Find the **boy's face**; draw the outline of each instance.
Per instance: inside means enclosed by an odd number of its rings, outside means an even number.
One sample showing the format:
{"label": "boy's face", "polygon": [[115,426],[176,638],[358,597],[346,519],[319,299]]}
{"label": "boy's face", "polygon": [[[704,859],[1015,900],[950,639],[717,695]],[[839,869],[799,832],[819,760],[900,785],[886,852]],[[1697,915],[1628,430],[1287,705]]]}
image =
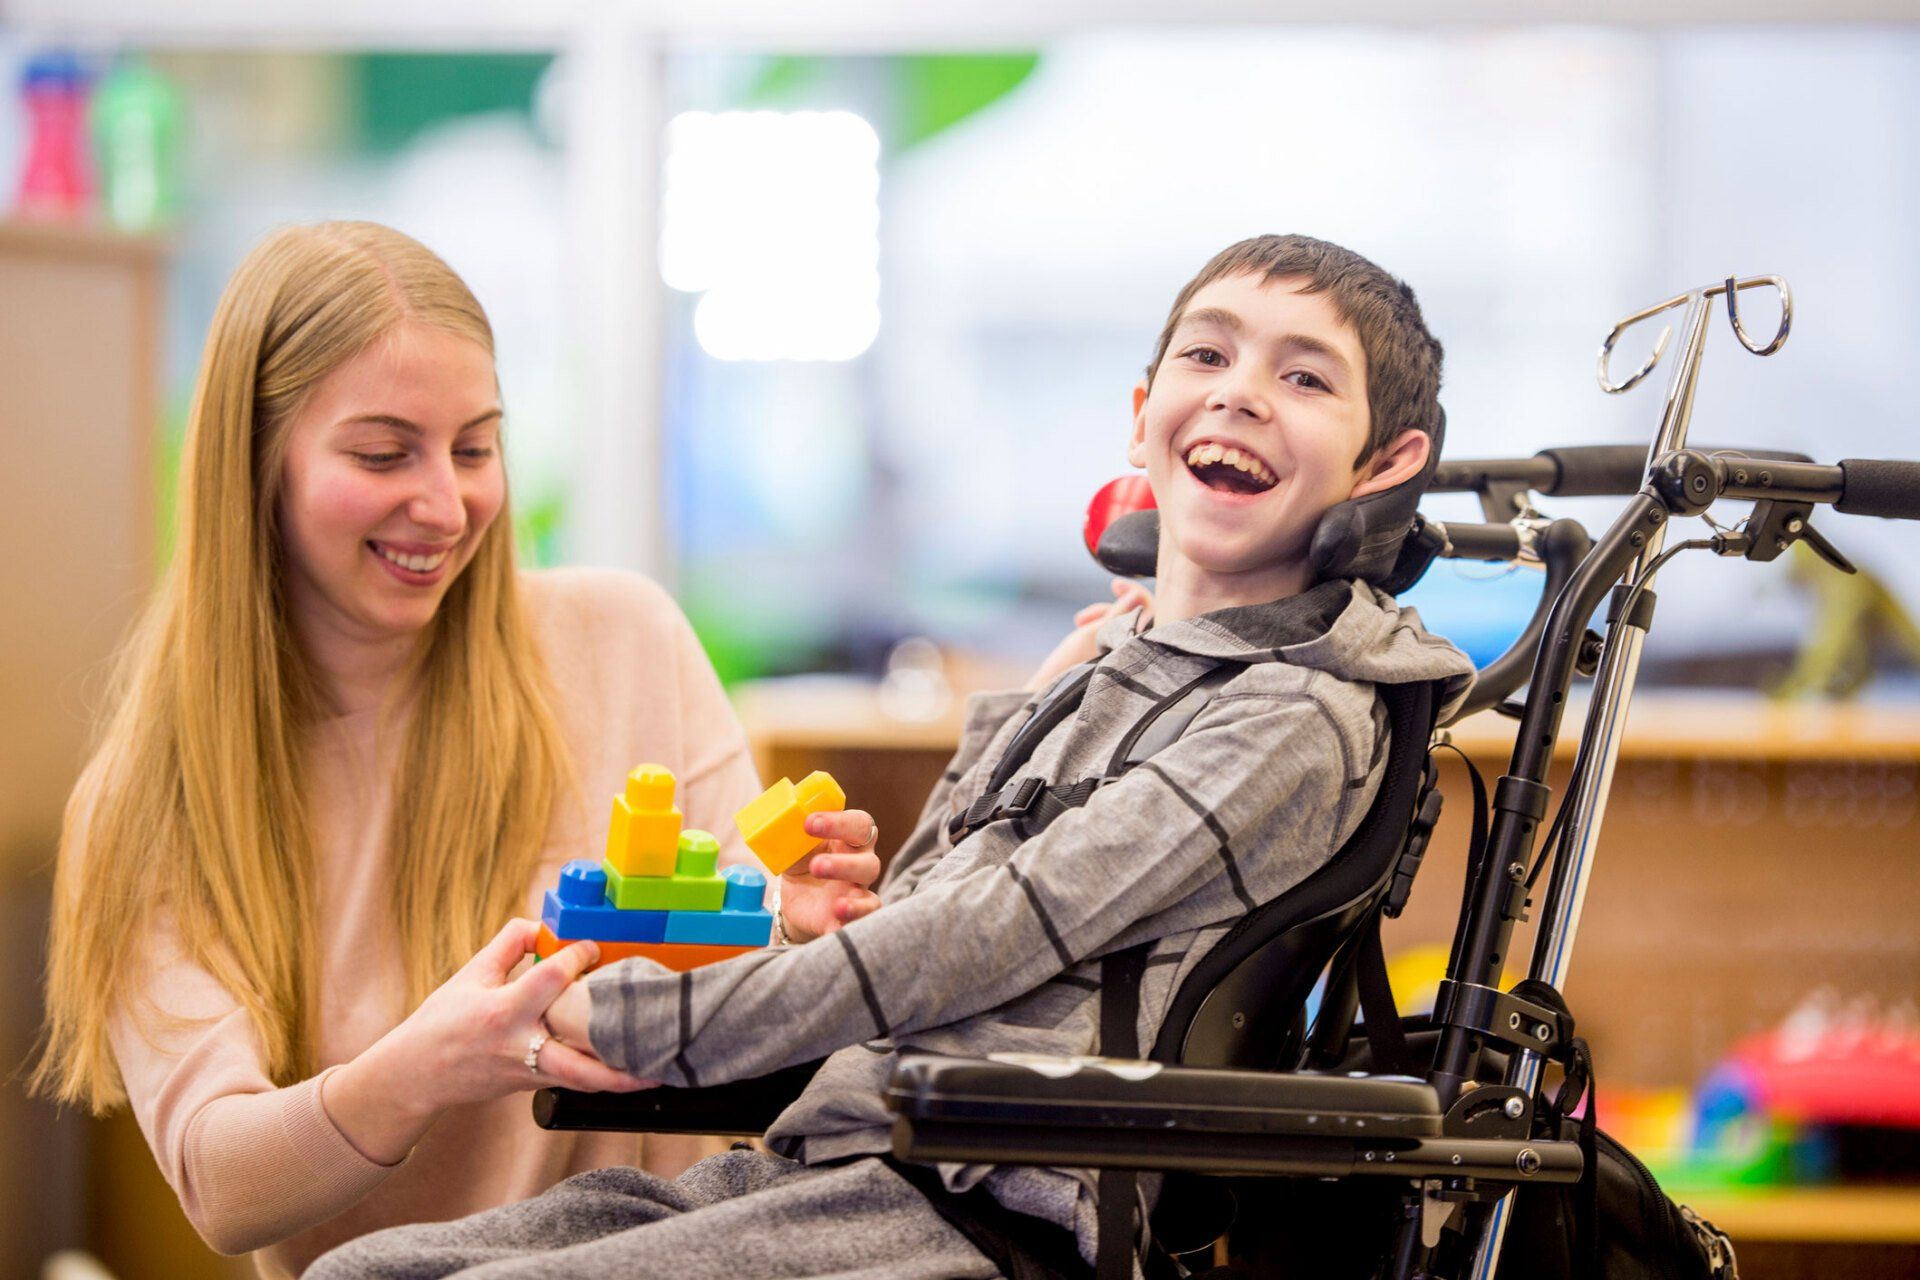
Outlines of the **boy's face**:
{"label": "boy's face", "polygon": [[1306,569],[1306,552],[1317,524],[1328,508],[1357,494],[1398,484],[1403,467],[1379,468],[1377,458],[1355,466],[1369,440],[1366,356],[1355,330],[1340,317],[1327,293],[1301,293],[1302,279],[1241,274],[1213,281],[1196,292],[1179,320],[1151,384],[1137,386],[1129,462],[1146,469],[1162,518],[1161,577],[1172,571],[1247,584]]}

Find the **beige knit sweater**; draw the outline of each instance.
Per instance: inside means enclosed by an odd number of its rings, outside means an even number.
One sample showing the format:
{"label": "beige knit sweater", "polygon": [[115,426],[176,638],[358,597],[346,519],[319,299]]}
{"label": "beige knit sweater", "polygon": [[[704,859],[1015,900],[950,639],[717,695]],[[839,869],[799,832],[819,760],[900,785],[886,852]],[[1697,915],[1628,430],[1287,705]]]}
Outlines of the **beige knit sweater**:
{"label": "beige knit sweater", "polygon": [[[314,1257],[346,1239],[393,1224],[454,1218],[534,1195],[569,1175],[610,1164],[638,1164],[671,1174],[710,1148],[704,1139],[624,1136],[548,1132],[533,1125],[527,1093],[445,1112],[404,1162],[384,1167],[363,1157],[328,1118],[320,1098],[326,1072],[364,1051],[404,1017],[401,956],[388,931],[387,825],[392,808],[393,734],[376,744],[374,712],[339,717],[316,728],[309,756],[321,909],[322,984],[316,1077],[281,1089],[269,1083],[247,1016],[208,972],[185,959],[167,920],[154,925],[145,987],[128,992],[110,1035],[134,1114],[191,1221],[214,1248],[230,1254],[251,1250],[265,1277],[296,1276]],[[746,738],[685,618],[662,589],[637,575],[601,570],[564,570],[525,574],[523,593],[558,689],[561,727],[574,754],[584,809],[564,801],[524,906],[531,917],[566,859],[600,855],[611,797],[637,762],[663,763],[677,774],[687,825],[709,828],[722,839],[722,863],[749,860],[729,817],[759,790]]]}

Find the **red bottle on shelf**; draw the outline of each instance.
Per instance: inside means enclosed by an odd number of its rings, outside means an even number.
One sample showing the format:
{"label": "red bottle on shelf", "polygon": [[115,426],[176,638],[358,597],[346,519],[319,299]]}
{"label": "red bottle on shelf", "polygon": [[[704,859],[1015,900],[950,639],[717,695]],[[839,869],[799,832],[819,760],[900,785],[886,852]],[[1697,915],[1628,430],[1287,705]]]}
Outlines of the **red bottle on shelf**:
{"label": "red bottle on shelf", "polygon": [[27,147],[15,212],[28,217],[75,219],[88,215],[93,195],[87,140],[87,77],[76,55],[56,52],[37,55],[27,62],[21,84],[28,125]]}

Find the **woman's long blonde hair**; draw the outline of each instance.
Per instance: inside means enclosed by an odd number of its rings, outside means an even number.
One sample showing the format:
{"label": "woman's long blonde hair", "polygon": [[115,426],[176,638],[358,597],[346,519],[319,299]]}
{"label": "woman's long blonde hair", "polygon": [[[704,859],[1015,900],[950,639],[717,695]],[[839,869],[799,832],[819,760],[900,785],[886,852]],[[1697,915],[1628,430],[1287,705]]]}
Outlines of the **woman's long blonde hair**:
{"label": "woman's long blonde hair", "polygon": [[[66,811],[57,871],[47,984],[46,1046],[33,1077],[39,1091],[101,1112],[124,1099],[106,1031],[116,1008],[139,992],[155,912],[168,913],[186,957],[205,968],[247,1011],[277,1085],[312,1074],[319,957],[315,878],[300,755],[318,703],[313,678],[288,620],[277,503],[289,421],[318,380],[405,320],[435,327],[493,348],[490,325],[472,293],[442,260],[408,236],[374,223],[336,222],[277,231],[249,253],[221,297],[205,349],[184,446],[176,551],[159,590],[117,663],[114,708]],[[461,964],[523,901],[569,770],[546,670],[519,602],[511,524],[504,506],[420,639],[409,679],[411,714],[394,786],[392,919],[404,957],[409,1008]]]}

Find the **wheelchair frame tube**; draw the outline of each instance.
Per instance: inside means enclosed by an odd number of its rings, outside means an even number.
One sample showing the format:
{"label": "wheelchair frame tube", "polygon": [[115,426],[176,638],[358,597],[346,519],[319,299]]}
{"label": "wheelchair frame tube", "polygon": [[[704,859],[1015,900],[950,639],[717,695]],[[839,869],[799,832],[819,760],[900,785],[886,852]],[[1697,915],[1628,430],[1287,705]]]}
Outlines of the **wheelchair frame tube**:
{"label": "wheelchair frame tube", "polygon": [[[1568,971],[1601,824],[1619,752],[1620,737],[1635,686],[1645,633],[1627,612],[1611,618],[1585,733],[1590,759],[1569,804],[1566,827],[1552,872],[1528,973],[1560,989]],[[1706,291],[1695,291],[1688,300],[1681,358],[1672,378],[1647,462],[1649,474],[1657,457],[1684,447],[1698,381],[1710,303]],[[1629,547],[1635,555],[1631,582],[1644,581],[1661,551],[1667,526],[1667,509],[1650,483],[1614,524],[1602,543],[1609,563]],[[1467,1274],[1468,1280],[1493,1280],[1515,1197],[1510,1192],[1493,1204]],[[1528,738],[1524,724],[1514,756],[1514,773],[1543,785],[1558,715],[1538,738]],[[1522,1048],[1510,1058],[1506,1080],[1532,1095],[1544,1066],[1542,1056]],[[1542,671],[1547,655],[1544,647],[1535,675],[1549,674],[1553,708],[1562,706],[1571,673],[1567,666]],[[1546,749],[1533,760],[1523,760],[1523,752],[1540,744]],[[1501,920],[1501,941],[1510,939],[1512,920]],[[1531,852],[1533,823],[1524,830],[1525,852]],[[1497,982],[1498,963],[1482,971]],[[1497,861],[1481,867],[1483,879],[1498,865]],[[1521,773],[1522,764],[1536,764],[1539,772]],[[1529,713],[1540,699],[1529,696]],[[1632,527],[1623,547],[1619,536]]]}
{"label": "wheelchair frame tube", "polygon": [[[1490,831],[1479,864],[1471,869],[1470,905],[1457,928],[1446,976],[1453,982],[1487,986],[1497,980],[1519,911],[1534,840],[1546,808],[1545,782],[1587,620],[1620,576],[1667,521],[1666,508],[1648,492],[1635,496],[1578,569],[1553,606],[1533,669],[1530,689],[1509,769],[1496,787]],[[1450,1023],[1442,1027],[1431,1078],[1443,1108],[1451,1106],[1474,1071],[1480,1037],[1468,1027]],[[1564,871],[1564,863],[1554,869],[1556,881]]]}

